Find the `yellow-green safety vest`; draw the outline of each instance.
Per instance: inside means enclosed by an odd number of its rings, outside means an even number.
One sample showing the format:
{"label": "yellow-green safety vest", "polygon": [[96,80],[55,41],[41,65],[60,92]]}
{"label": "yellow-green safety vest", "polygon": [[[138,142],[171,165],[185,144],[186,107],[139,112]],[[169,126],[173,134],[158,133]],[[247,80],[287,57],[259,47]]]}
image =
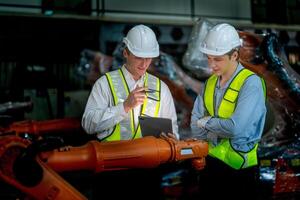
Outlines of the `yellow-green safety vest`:
{"label": "yellow-green safety vest", "polygon": [[[257,152],[258,144],[255,144],[253,148],[247,152],[238,151],[234,149],[229,139],[222,139],[219,144],[215,146],[209,141],[209,155],[218,159],[222,161],[231,167],[235,169],[240,169],[249,167],[257,165]],[[237,100],[239,95],[239,92],[245,81],[249,77],[255,73],[247,69],[242,69],[233,79],[229,86],[225,92],[217,113],[219,117],[225,119],[230,118],[233,113],[235,109]],[[216,112],[214,109],[214,99],[215,87],[219,76],[213,75],[207,80],[204,91],[204,104],[206,109],[211,116],[215,116]],[[261,79],[265,96],[266,98],[266,90],[265,83],[263,79]]]}
{"label": "yellow-green safety vest", "polygon": [[[152,93],[146,93],[147,97],[141,107],[140,115],[150,116],[157,117],[159,112],[160,104],[161,86],[160,79],[150,74],[146,73],[145,76],[144,86],[156,91]],[[131,139],[140,138],[141,136],[140,124],[139,123],[135,129],[134,114],[133,108],[128,114],[122,121],[115,125],[111,134],[101,140],[104,141],[121,141],[124,137],[127,139]],[[130,92],[129,88],[124,75],[121,69],[119,69],[114,71],[106,73],[105,75],[108,81],[109,86],[113,97],[113,101],[114,107],[120,103],[124,102],[128,96]]]}

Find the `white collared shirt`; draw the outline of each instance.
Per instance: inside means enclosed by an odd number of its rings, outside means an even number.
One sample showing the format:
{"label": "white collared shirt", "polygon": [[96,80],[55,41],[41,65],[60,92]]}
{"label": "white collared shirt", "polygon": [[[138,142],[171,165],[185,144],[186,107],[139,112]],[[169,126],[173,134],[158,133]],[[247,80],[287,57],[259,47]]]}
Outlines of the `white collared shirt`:
{"label": "white collared shirt", "polygon": [[[82,126],[88,134],[93,134],[97,133],[97,137],[101,139],[109,135],[112,131],[115,125],[125,118],[127,114],[124,109],[123,103],[119,103],[114,107],[113,98],[106,77],[102,75],[95,83],[89,96],[82,119]],[[161,80],[161,101],[158,116],[159,117],[169,118],[172,119],[173,132],[179,140],[177,120],[177,116],[172,96],[170,91],[167,85]],[[144,84],[145,74],[139,80],[135,81],[130,73],[123,64],[121,69],[124,75],[130,91],[134,90],[138,86],[143,86]],[[134,114],[135,128],[138,124],[138,116],[140,112],[141,106],[137,106],[134,110]]]}

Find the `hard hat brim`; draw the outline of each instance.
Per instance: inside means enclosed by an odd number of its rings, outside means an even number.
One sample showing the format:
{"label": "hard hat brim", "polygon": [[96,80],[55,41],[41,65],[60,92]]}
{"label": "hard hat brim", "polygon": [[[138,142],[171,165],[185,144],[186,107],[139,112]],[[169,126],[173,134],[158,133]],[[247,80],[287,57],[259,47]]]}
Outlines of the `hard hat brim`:
{"label": "hard hat brim", "polygon": [[151,52],[137,52],[131,49],[130,46],[127,46],[127,47],[132,54],[137,57],[144,58],[154,58],[159,56],[159,50],[158,50]]}
{"label": "hard hat brim", "polygon": [[207,55],[220,56],[224,55],[229,52],[230,52],[230,50],[224,51],[216,51],[210,50],[206,48],[200,47],[200,51],[205,54]]}

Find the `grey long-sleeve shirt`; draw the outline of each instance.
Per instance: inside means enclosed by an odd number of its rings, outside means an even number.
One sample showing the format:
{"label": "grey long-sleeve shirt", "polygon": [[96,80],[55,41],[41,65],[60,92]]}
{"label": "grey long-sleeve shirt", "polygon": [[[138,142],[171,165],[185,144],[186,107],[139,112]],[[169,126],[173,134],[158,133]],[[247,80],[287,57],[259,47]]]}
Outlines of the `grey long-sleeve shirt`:
{"label": "grey long-sleeve shirt", "polygon": [[[124,109],[123,103],[120,103],[115,106],[113,104],[113,98],[106,77],[102,75],[95,83],[88,99],[82,119],[82,125],[85,130],[88,134],[96,134],[97,132],[97,137],[100,139],[104,138],[112,132],[114,126],[122,120],[127,116],[127,114]],[[172,96],[168,87],[162,80],[161,82],[161,101],[158,116],[159,117],[169,118],[172,119],[173,131],[177,138],[179,138],[177,120],[177,116]],[[124,66],[121,69],[124,75],[130,91],[134,90],[138,86],[143,86],[144,82],[145,76],[142,76],[139,80],[135,81],[132,76]],[[138,116],[140,112],[141,106],[137,106],[139,107],[134,108],[135,128],[138,124]]]}
{"label": "grey long-sleeve shirt", "polygon": [[[256,75],[251,75],[244,83],[240,91],[235,110],[231,117],[227,119],[219,118],[217,115],[211,118],[206,124],[205,128],[198,128],[196,122],[204,116],[209,116],[209,115],[204,106],[203,99],[203,90],[201,91],[199,96],[196,98],[192,112],[191,123],[191,128],[193,136],[199,139],[208,140],[216,144],[223,138],[230,138],[233,146],[236,150],[245,151],[249,150],[260,140],[264,126],[266,113],[265,100],[262,84],[260,78]],[[214,109],[217,111],[224,94],[234,76],[241,70],[243,69],[243,66],[239,64],[231,79],[227,82],[222,89],[218,80],[215,92],[215,102]]]}

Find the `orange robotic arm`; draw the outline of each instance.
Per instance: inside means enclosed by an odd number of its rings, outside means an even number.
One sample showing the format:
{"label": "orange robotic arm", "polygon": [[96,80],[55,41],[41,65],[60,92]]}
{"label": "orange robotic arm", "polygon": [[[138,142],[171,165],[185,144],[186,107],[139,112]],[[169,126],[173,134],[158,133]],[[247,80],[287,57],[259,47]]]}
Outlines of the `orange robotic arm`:
{"label": "orange robotic arm", "polygon": [[34,121],[30,120],[17,122],[12,123],[9,127],[5,128],[0,128],[0,135],[6,135],[9,133],[14,133],[14,135],[19,135],[22,133],[26,133],[36,135],[40,135],[44,133],[54,132],[58,132],[60,133],[66,131],[78,130],[81,126],[80,124],[80,120],[73,118],[67,118],[63,119],[59,119],[42,121]]}
{"label": "orange robotic arm", "polygon": [[[95,141],[89,141],[86,145],[79,147],[67,147],[56,150],[44,152],[38,148],[46,143],[38,145],[30,144],[29,141],[16,136],[5,136],[0,138],[0,178],[35,199],[43,199],[60,200],[69,199],[80,200],[87,199],[55,172],[82,170],[91,170],[95,172],[101,172],[107,170],[119,170],[133,168],[153,168],[163,163],[181,161],[179,160],[193,159],[195,165],[198,169],[202,169],[206,163],[204,159],[208,152],[208,147],[207,143],[197,140],[178,141],[169,137],[161,138],[147,137],[134,140],[102,143]],[[37,157],[37,151],[42,151]]]}
{"label": "orange robotic arm", "polygon": [[180,141],[167,137],[162,138],[147,137],[128,141],[119,141],[102,143],[95,141],[89,141],[86,145],[79,147],[64,147],[53,151],[40,153],[40,158],[55,170],[59,172],[77,170],[91,170],[98,173],[98,172],[133,168],[153,168],[158,166],[163,163],[180,161],[189,159],[193,159],[193,166],[198,169],[202,169],[205,164],[205,158],[208,153],[208,146],[206,142],[195,140]]}
{"label": "orange robotic arm", "polygon": [[44,163],[36,156],[31,157],[25,156],[24,152],[27,150],[30,145],[30,141],[14,136],[5,136],[0,138],[0,179],[15,187],[30,197],[30,199],[38,199],[61,200],[69,199],[78,200],[85,200],[86,198],[79,192],[62,178],[48,166]]}

